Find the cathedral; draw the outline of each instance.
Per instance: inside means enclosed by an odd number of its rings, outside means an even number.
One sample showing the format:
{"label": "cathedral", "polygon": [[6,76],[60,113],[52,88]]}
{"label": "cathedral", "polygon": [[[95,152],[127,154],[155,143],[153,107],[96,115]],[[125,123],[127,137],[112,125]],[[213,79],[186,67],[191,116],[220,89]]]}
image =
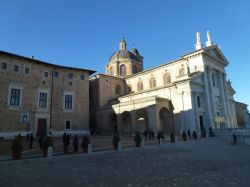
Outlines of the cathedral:
{"label": "cathedral", "polygon": [[207,32],[207,41],[203,44],[200,37],[200,33],[196,34],[195,50],[186,54],[181,55],[177,60],[146,70],[144,68],[144,58],[136,48],[128,49],[124,37],[119,44],[119,50],[111,54],[105,68],[106,74],[97,74],[92,70],[57,65],[39,60],[34,57],[25,57],[0,50],[0,114],[0,137],[12,137],[19,133],[24,136],[28,131],[38,135],[50,133],[55,136],[60,136],[65,132],[73,134],[83,134],[96,133],[111,134],[116,131],[123,135],[133,135],[136,131],[143,132],[147,130],[156,132],[162,130],[167,136],[171,133],[178,135],[185,131],[195,131],[199,133],[210,128],[237,128],[237,122],[234,97],[235,92],[227,78],[225,68],[230,64],[218,46],[212,41],[210,32]]}
{"label": "cathedral", "polygon": [[227,78],[225,68],[230,64],[218,46],[212,42],[210,31],[208,31],[205,45],[201,42],[200,33],[196,33],[196,41],[195,50],[189,53],[181,55],[179,59],[151,69],[144,70],[143,65],[143,57],[136,48],[127,49],[127,44],[124,38],[119,42],[119,50],[111,55],[105,69],[107,74],[96,74],[90,78],[90,132],[112,133],[116,129],[121,134],[129,135],[133,134],[137,131],[143,132],[148,129],[155,132],[162,130],[166,134],[174,133],[177,135],[184,131],[195,131],[199,133],[204,129],[208,131],[209,128],[233,128],[237,126],[235,103],[233,96],[235,92]]}

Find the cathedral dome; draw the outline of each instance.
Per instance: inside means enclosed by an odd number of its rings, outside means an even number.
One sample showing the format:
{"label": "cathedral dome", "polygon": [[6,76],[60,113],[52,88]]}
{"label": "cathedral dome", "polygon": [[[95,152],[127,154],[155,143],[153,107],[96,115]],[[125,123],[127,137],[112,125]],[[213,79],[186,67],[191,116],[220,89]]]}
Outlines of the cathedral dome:
{"label": "cathedral dome", "polygon": [[123,50],[119,50],[119,51],[112,54],[109,60],[109,62],[116,60],[128,59],[137,60],[135,61],[140,61],[140,60],[134,53],[124,49]]}

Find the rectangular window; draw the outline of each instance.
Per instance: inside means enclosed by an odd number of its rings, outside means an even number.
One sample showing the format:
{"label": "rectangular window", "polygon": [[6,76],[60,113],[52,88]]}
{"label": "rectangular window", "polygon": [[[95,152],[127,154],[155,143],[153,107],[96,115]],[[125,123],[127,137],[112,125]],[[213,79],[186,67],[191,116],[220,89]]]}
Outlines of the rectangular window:
{"label": "rectangular window", "polygon": [[73,77],[73,73],[69,73],[68,76],[71,80]]}
{"label": "rectangular window", "polygon": [[200,102],[200,98],[201,97],[197,96],[197,104],[199,109],[201,106]]}
{"label": "rectangular window", "polygon": [[82,75],[80,76],[81,80],[84,80],[86,78],[84,77],[86,76]]}
{"label": "rectangular window", "polygon": [[2,69],[7,69],[7,63],[2,63]]}
{"label": "rectangular window", "polygon": [[48,78],[46,77],[48,77],[48,72],[44,72],[44,77]]}
{"label": "rectangular window", "polygon": [[72,109],[72,95],[65,95],[65,109]]}
{"label": "rectangular window", "polygon": [[40,93],[39,102],[39,107],[42,108],[47,108],[47,93]]}
{"label": "rectangular window", "polygon": [[65,128],[66,130],[70,130],[71,128],[71,121],[67,120],[66,122],[65,120]]}
{"label": "rectangular window", "polygon": [[25,69],[25,74],[29,74],[29,68],[27,66]]}
{"label": "rectangular window", "polygon": [[19,68],[19,66],[18,65],[14,65],[14,71],[17,72],[18,72]]}
{"label": "rectangular window", "polygon": [[17,106],[19,106],[20,98],[20,89],[11,89],[11,90],[10,105]]}
{"label": "rectangular window", "polygon": [[57,77],[58,77],[59,73],[58,72],[54,72],[54,76]]}

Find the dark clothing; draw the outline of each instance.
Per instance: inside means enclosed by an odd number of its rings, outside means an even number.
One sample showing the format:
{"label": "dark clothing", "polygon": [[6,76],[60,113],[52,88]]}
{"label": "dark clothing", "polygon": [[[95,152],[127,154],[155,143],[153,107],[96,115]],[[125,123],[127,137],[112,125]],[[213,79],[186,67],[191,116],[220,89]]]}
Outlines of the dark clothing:
{"label": "dark clothing", "polygon": [[42,148],[43,134],[39,139],[38,141],[40,149],[41,148]]}
{"label": "dark clothing", "polygon": [[191,133],[189,129],[187,133],[189,138],[190,140],[191,138]]}
{"label": "dark clothing", "polygon": [[31,134],[29,138],[30,142],[30,149],[34,148],[32,147],[34,138],[32,134]]}
{"label": "dark clothing", "polygon": [[75,135],[73,140],[73,144],[74,152],[77,152],[78,150],[79,140],[77,135]]}
{"label": "dark clothing", "polygon": [[237,137],[234,133],[233,135],[233,144],[236,144],[237,142]]}
{"label": "dark clothing", "polygon": [[148,131],[146,129],[144,132],[145,141],[147,139]]}

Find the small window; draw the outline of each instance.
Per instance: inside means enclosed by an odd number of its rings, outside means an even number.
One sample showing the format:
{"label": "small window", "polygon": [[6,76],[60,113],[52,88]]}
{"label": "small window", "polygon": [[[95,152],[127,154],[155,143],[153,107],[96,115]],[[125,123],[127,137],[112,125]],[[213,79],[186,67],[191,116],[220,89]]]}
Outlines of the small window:
{"label": "small window", "polygon": [[110,69],[110,75],[113,76],[114,76],[114,68],[112,66]]}
{"label": "small window", "polygon": [[70,120],[66,120],[65,123],[65,130],[70,130],[71,128],[71,121]]}
{"label": "small window", "polygon": [[85,75],[81,75],[80,77],[82,81],[83,80],[85,79]]}
{"label": "small window", "polygon": [[29,68],[27,66],[25,69],[25,74],[29,74]]}
{"label": "small window", "polygon": [[184,68],[182,67],[179,71],[179,76],[183,76],[184,74]]}
{"label": "small window", "polygon": [[137,71],[137,67],[138,66],[134,65],[132,70],[134,75],[135,74],[136,74],[138,70]]}
{"label": "small window", "polygon": [[18,72],[19,68],[19,66],[18,65],[14,65],[14,71],[17,72]]}
{"label": "small window", "polygon": [[65,95],[65,109],[72,109],[72,95]]}
{"label": "small window", "polygon": [[124,64],[123,63],[120,67],[120,75],[121,77],[125,77],[126,75],[126,68]]}
{"label": "small window", "polygon": [[200,98],[201,97],[197,96],[197,103],[199,109],[201,107]]}
{"label": "small window", "polygon": [[171,77],[170,73],[165,73],[163,77],[164,81],[164,85],[167,85],[171,83]]}
{"label": "small window", "polygon": [[39,107],[42,108],[47,108],[47,93],[40,93],[39,100]]}
{"label": "small window", "polygon": [[42,84],[45,85],[46,83],[46,81],[42,81]]}
{"label": "small window", "polygon": [[17,106],[19,106],[20,98],[20,89],[11,89],[11,92],[10,105]]}
{"label": "small window", "polygon": [[69,85],[72,86],[72,82],[69,82]]}
{"label": "small window", "polygon": [[48,78],[46,77],[48,77],[48,72],[44,72],[44,77]]}
{"label": "small window", "polygon": [[58,77],[59,73],[56,71],[55,73],[54,71],[54,76],[57,77]]}
{"label": "small window", "polygon": [[157,87],[156,86],[156,79],[153,77],[151,77],[149,81],[150,85],[150,89]]}
{"label": "small window", "polygon": [[137,87],[138,91],[143,91],[143,83],[141,81],[137,83]]}
{"label": "small window", "polygon": [[68,76],[71,80],[73,77],[73,73],[69,73]]}
{"label": "small window", "polygon": [[7,69],[7,63],[2,63],[2,69]]}

